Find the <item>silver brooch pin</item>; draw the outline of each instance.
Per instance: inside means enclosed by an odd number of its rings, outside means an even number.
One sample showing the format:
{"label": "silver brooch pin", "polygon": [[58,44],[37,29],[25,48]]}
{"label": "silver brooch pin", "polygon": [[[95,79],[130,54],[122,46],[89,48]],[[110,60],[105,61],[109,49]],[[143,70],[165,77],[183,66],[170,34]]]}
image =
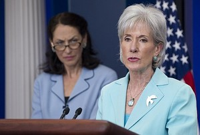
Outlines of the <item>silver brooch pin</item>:
{"label": "silver brooch pin", "polygon": [[157,98],[156,95],[150,95],[152,96],[148,96],[148,99],[147,97],[146,104],[148,108],[149,103],[152,104],[153,104],[154,101],[152,100]]}

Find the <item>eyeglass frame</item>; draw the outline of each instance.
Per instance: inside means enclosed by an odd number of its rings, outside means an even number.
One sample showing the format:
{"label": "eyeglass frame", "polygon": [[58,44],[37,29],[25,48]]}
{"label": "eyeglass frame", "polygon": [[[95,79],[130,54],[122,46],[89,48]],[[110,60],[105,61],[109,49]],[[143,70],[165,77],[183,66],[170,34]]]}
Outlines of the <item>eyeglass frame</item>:
{"label": "eyeglass frame", "polygon": [[[77,47],[78,48],[74,48],[76,49],[70,47],[70,45],[74,44],[72,43],[67,44],[69,45],[54,45],[53,41],[52,43],[51,41],[52,47],[52,51],[54,52],[59,51],[63,51],[68,47],[72,50],[76,50],[77,49],[81,46],[81,42],[77,42],[79,41],[75,42],[79,44]],[[56,46],[63,46],[65,48],[62,50],[56,50]]]}

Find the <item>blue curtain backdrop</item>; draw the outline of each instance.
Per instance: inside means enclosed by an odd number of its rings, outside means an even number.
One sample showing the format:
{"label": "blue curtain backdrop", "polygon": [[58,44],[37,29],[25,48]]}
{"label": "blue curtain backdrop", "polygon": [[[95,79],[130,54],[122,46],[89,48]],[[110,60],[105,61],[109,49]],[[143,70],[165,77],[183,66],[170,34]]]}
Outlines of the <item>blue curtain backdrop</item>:
{"label": "blue curtain backdrop", "polygon": [[68,11],[68,0],[45,0],[46,17],[46,24],[48,24],[48,23],[52,16],[53,17],[55,15],[59,13]]}
{"label": "blue curtain backdrop", "polygon": [[148,4],[155,4],[156,2],[156,0],[126,0],[126,6],[127,6],[138,3],[139,5],[139,3]]}
{"label": "blue curtain backdrop", "polygon": [[[200,11],[200,1],[198,0],[193,0],[193,24],[190,25],[193,26],[193,69],[196,89],[197,99],[198,114],[199,124],[200,122],[200,59],[199,61],[200,55],[200,44],[199,39],[200,29],[199,25],[200,23],[200,19],[199,15]],[[190,21],[189,19],[188,21]]]}
{"label": "blue curtain backdrop", "polygon": [[5,36],[4,32],[5,30],[4,27],[5,29],[4,19],[5,21],[4,16],[5,16],[4,13],[4,0],[0,0],[0,21],[1,19],[0,24],[0,119],[3,118],[5,118]]}
{"label": "blue curtain backdrop", "polygon": [[[47,29],[48,23],[53,16],[59,13],[68,11],[68,0],[45,0],[45,11],[46,19],[45,17],[46,21],[46,32],[47,34]],[[49,45],[49,41],[47,36],[46,43],[47,41],[47,45]]]}

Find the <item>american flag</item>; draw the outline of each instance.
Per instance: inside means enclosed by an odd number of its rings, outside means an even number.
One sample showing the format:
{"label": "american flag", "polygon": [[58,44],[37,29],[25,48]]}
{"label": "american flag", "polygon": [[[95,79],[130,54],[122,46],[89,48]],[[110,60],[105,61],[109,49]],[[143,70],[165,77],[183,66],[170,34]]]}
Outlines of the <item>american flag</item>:
{"label": "american flag", "polygon": [[155,5],[158,9],[162,10],[165,16],[167,23],[167,36],[166,53],[164,62],[160,69],[169,77],[175,78],[184,82],[191,86],[195,93],[194,79],[193,78],[191,65],[187,46],[184,39],[183,31],[181,27],[180,22],[178,18],[176,5],[175,4],[173,0],[157,0]]}

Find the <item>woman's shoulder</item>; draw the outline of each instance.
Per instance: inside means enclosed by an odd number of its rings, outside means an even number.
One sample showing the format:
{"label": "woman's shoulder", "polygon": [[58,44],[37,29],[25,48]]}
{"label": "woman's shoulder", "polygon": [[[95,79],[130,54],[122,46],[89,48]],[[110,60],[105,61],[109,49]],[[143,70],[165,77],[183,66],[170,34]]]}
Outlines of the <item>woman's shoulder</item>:
{"label": "woman's shoulder", "polygon": [[101,64],[98,66],[93,70],[97,71],[101,72],[99,71],[108,72],[115,72],[115,70],[109,67],[102,64]]}
{"label": "woman's shoulder", "polygon": [[184,82],[173,78],[169,78],[169,87],[172,87],[173,89],[184,90],[184,91],[187,90],[192,91],[192,89],[189,85]]}
{"label": "woman's shoulder", "polygon": [[53,75],[48,73],[43,72],[39,74],[36,79],[49,78],[51,77],[49,76]]}
{"label": "woman's shoulder", "polygon": [[56,77],[60,76],[61,75],[52,74],[44,72],[41,73],[37,76],[35,80],[38,81],[48,81]]}
{"label": "woman's shoulder", "polygon": [[174,78],[169,77],[162,72],[161,70],[157,69],[155,73],[155,77],[154,75],[153,79],[152,83],[153,82],[157,85],[166,86],[161,88],[165,89],[164,88],[168,89],[168,91],[174,91],[175,89],[179,90],[180,89],[186,89],[184,88],[189,89],[187,88],[191,89],[191,87],[187,84],[184,82],[180,80],[178,80]]}
{"label": "woman's shoulder", "polygon": [[99,66],[94,69],[94,73],[99,76],[115,76],[117,79],[117,74],[115,70],[107,66],[100,64]]}

